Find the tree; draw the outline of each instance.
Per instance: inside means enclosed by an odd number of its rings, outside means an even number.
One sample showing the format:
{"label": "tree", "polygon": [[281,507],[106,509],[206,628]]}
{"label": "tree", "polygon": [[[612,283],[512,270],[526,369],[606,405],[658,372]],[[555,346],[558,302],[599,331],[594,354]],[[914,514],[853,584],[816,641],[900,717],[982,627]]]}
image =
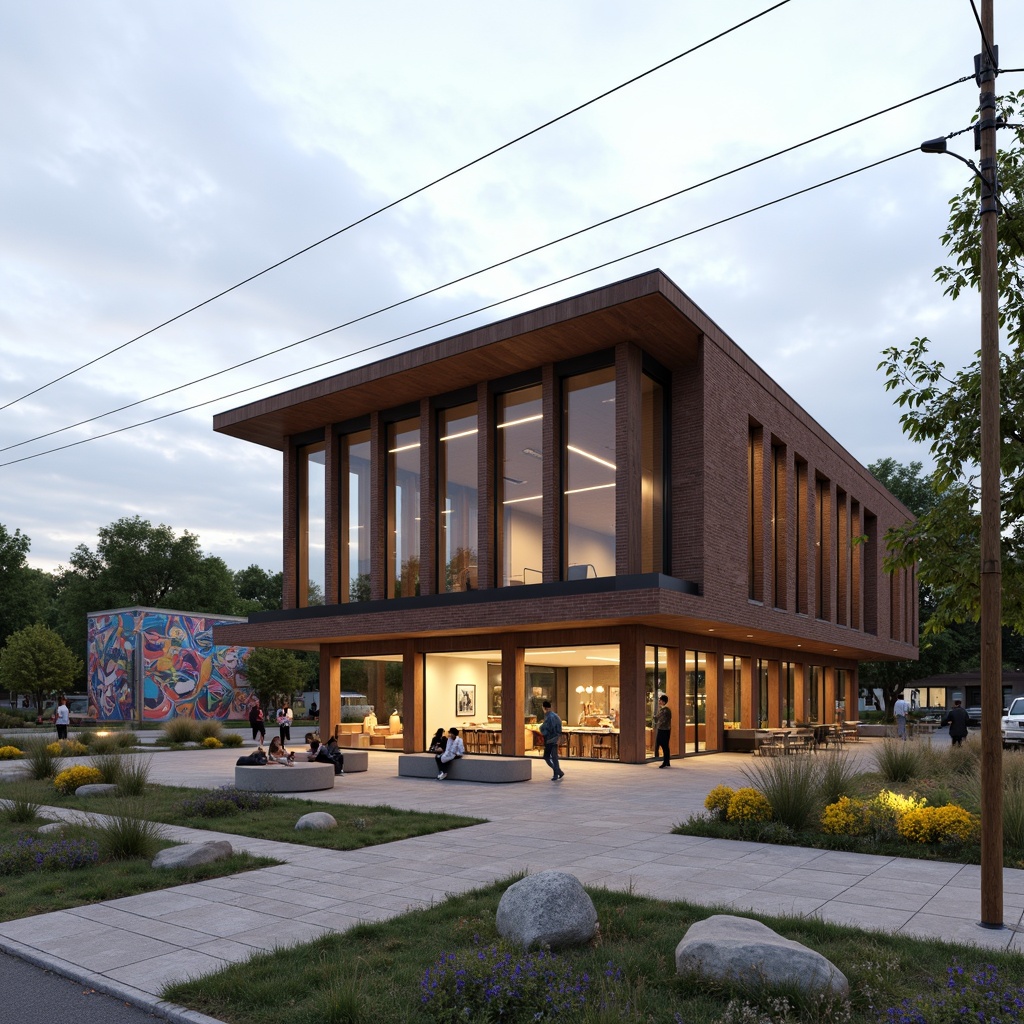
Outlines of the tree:
{"label": "tree", "polygon": [[27,556],[31,543],[29,538],[16,528],[12,535],[4,525],[0,523],[0,643],[16,631],[26,626],[46,619],[50,601],[51,580],[47,574],[27,566]]}
{"label": "tree", "polygon": [[14,692],[29,693],[34,697],[37,709],[41,709],[43,697],[65,692],[83,671],[82,663],[67,646],[56,632],[41,624],[33,624],[11,635],[0,655],[0,687]]}
{"label": "tree", "polygon": [[[879,368],[885,372],[887,390],[894,391],[904,432],[913,440],[927,444],[936,465],[930,481],[937,500],[914,522],[888,532],[886,565],[892,569],[918,563],[919,583],[929,588],[934,603],[922,631],[931,635],[954,623],[977,620],[980,614],[980,477],[980,359],[978,355],[963,369],[951,371],[929,354],[929,339],[918,337],[906,349],[886,348]],[[1016,128],[1012,147],[999,152],[998,169],[1003,210],[999,233],[999,316],[1005,340],[1001,353],[1001,475],[1003,623],[1024,631],[1024,263],[1024,221],[1015,214],[1018,201],[1024,194],[1024,129]],[[950,202],[950,219],[942,240],[953,260],[933,274],[952,300],[980,286],[980,244],[979,183],[976,179]],[[1024,98],[1023,90],[1001,100],[1001,117],[1012,123],[1020,122]]]}
{"label": "tree", "polygon": [[293,652],[287,650],[272,648],[256,648],[250,651],[247,663],[246,672],[249,684],[263,706],[268,709],[279,705],[284,698],[291,702],[303,679],[299,660]]}
{"label": "tree", "polygon": [[202,554],[197,535],[185,531],[179,536],[167,525],[154,526],[147,520],[135,516],[122,518],[99,530],[96,551],[80,544],[70,555],[70,567],[59,570],[56,585],[56,626],[73,650],[84,656],[86,641],[86,615],[92,611],[135,606],[169,608],[226,615],[235,605],[234,577],[222,559]]}
{"label": "tree", "polygon": [[276,610],[282,608],[283,582],[283,572],[271,573],[254,564],[234,574],[235,605],[234,614],[247,615],[255,611]]}

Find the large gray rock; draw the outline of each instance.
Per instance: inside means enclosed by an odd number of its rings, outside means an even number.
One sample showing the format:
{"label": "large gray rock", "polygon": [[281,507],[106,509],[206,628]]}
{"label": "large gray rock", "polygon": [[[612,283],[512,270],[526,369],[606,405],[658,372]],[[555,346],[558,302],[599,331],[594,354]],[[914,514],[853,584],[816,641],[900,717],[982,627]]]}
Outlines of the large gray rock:
{"label": "large gray rock", "polygon": [[528,948],[534,946],[553,948],[585,944],[593,940],[598,930],[598,919],[593,903],[576,876],[564,872],[544,871],[527,877],[511,885],[501,897],[496,918],[498,932],[505,939]]}
{"label": "large gray rock", "polygon": [[75,791],[75,796],[83,797],[109,795],[116,792],[117,788],[116,784],[97,783],[79,786]]}
{"label": "large gray rock", "polygon": [[716,915],[692,925],[676,948],[677,974],[695,974],[752,986],[794,986],[807,993],[823,993],[842,998],[849,996],[849,984],[844,974],[822,955],[795,941],[787,940],[759,921],[727,915]]}
{"label": "large gray rock", "polygon": [[337,827],[337,821],[330,813],[321,811],[307,813],[300,817],[295,826],[295,830],[329,830]]}
{"label": "large gray rock", "polygon": [[179,867],[189,867],[201,865],[230,857],[233,851],[230,843],[226,841],[210,841],[204,843],[179,845],[161,850],[152,862],[152,867],[168,869]]}

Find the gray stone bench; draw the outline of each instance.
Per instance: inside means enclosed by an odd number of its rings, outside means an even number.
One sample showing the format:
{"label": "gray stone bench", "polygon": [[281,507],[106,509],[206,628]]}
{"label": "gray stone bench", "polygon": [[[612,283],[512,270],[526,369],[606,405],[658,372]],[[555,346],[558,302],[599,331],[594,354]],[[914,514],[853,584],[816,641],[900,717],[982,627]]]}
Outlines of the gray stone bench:
{"label": "gray stone bench", "polygon": [[275,764],[257,766],[235,765],[235,788],[249,791],[279,793],[290,793],[332,789],[335,784],[335,774],[333,764],[297,762],[290,766]]}
{"label": "gray stone bench", "polygon": [[[449,780],[470,781],[489,783],[507,783],[529,781],[532,777],[532,760],[527,758],[493,757],[470,754],[446,764]],[[433,754],[401,754],[398,759],[398,775],[406,777],[436,779],[438,773]]]}

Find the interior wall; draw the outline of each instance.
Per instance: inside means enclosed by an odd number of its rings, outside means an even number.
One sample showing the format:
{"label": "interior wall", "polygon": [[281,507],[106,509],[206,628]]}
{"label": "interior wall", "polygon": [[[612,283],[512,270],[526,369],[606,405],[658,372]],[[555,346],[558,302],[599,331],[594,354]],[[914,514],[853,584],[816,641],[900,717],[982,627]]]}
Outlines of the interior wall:
{"label": "interior wall", "polygon": [[[428,741],[440,727],[446,731],[453,726],[460,729],[471,723],[487,721],[488,682],[487,677],[487,660],[431,655],[427,655],[424,681],[426,734]],[[475,685],[475,713],[468,715],[456,714],[456,689],[458,685]]]}

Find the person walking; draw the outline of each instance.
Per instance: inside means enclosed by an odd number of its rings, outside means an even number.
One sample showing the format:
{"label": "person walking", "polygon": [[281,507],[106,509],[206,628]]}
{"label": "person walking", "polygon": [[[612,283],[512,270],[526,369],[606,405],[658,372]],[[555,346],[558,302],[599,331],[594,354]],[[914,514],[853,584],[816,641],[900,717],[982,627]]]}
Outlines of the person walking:
{"label": "person walking", "polygon": [[290,742],[290,730],[293,719],[293,711],[286,701],[277,712],[276,719],[279,729],[279,736],[282,743]]}
{"label": "person walking", "polygon": [[553,711],[550,700],[545,700],[541,703],[546,715],[538,729],[544,738],[544,750],[543,759],[553,773],[552,780],[556,782],[564,778],[564,773],[560,768],[558,752],[558,747],[562,734],[562,722],[558,715]]}
{"label": "person walking", "polygon": [[249,713],[248,718],[252,731],[252,737],[254,741],[259,737],[258,745],[262,747],[265,740],[266,730],[265,726],[264,713],[258,698],[257,698],[251,708]]}
{"label": "person walking", "polygon": [[948,725],[952,745],[958,747],[962,745],[963,739],[967,737],[969,718],[967,711],[963,708],[960,700],[956,699],[941,724],[944,726]]}
{"label": "person walking", "polygon": [[68,729],[70,722],[70,712],[67,706],[66,698],[61,697],[55,713],[54,719],[58,741],[68,739]]}
{"label": "person walking", "polygon": [[910,705],[904,698],[900,697],[895,703],[893,709],[897,727],[897,739],[906,740],[907,736],[907,719],[910,709]]}
{"label": "person walking", "polygon": [[662,694],[659,699],[659,709],[655,717],[655,726],[656,732],[654,750],[655,759],[657,757],[660,749],[664,758],[658,768],[671,768],[670,760],[669,743],[671,732],[672,711],[668,704],[668,695]]}
{"label": "person walking", "polygon": [[434,755],[438,770],[437,780],[443,780],[447,778],[449,764],[456,759],[462,757],[465,752],[463,740],[459,736],[459,730],[455,727],[451,727],[448,732],[448,739],[446,743],[444,753]]}

